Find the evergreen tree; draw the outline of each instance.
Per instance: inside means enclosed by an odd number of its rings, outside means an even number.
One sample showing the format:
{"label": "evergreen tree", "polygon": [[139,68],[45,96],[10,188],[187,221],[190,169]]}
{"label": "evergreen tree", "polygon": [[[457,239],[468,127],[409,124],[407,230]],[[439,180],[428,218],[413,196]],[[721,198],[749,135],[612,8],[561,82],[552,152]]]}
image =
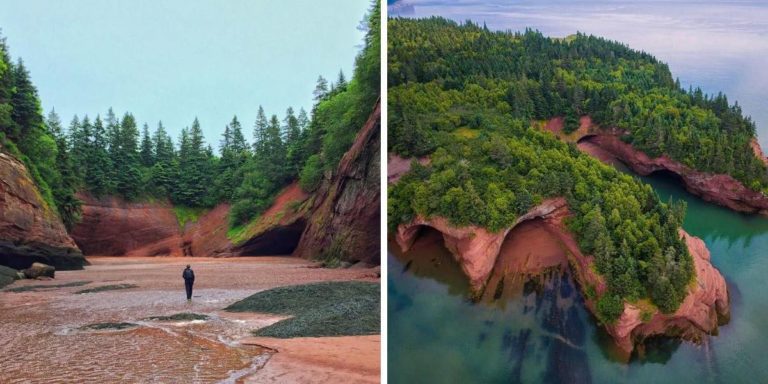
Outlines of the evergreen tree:
{"label": "evergreen tree", "polygon": [[110,182],[108,175],[112,166],[107,149],[107,143],[106,132],[101,118],[97,115],[91,130],[92,139],[88,163],[89,170],[85,182],[86,185],[91,192],[98,196],[113,192],[114,186]]}
{"label": "evergreen tree", "polygon": [[319,76],[316,85],[315,89],[313,92],[314,99],[317,101],[321,100],[328,94],[329,90],[328,86],[328,82],[323,76]]}
{"label": "evergreen tree", "polygon": [[80,213],[81,201],[75,197],[75,193],[78,187],[79,182],[74,171],[68,148],[67,137],[63,131],[60,119],[53,108],[47,118],[46,123],[48,130],[53,136],[56,142],[57,150],[57,156],[56,161],[61,176],[59,184],[52,186],[53,190],[53,196],[56,202],[59,213],[67,229],[70,229],[80,218]]}
{"label": "evergreen tree", "polygon": [[266,137],[269,124],[265,113],[262,107],[260,105],[259,107],[256,121],[254,125],[254,152],[257,156],[261,156],[265,151],[265,146],[267,141]]}
{"label": "evergreen tree", "polygon": [[138,197],[141,186],[140,160],[138,151],[139,143],[138,145],[139,133],[135,119],[130,113],[126,113],[123,117],[120,124],[118,140],[118,146],[116,149],[118,162],[114,162],[114,167],[117,171],[116,191],[129,200],[134,199]]}
{"label": "evergreen tree", "polygon": [[151,167],[154,163],[153,145],[150,137],[148,124],[147,126],[146,122],[143,126],[141,144],[140,154],[140,158],[141,164],[145,167]]}

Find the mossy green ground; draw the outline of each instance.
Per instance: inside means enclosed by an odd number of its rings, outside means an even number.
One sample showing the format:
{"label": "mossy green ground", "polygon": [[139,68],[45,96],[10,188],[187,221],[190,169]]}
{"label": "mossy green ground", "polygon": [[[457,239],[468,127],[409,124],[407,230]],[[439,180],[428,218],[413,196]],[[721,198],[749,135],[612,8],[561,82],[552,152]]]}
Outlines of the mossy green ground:
{"label": "mossy green ground", "polygon": [[209,319],[209,316],[201,314],[191,313],[178,313],[173,315],[165,316],[155,316],[146,318],[146,320],[159,321],[184,321],[201,320],[205,320]]}
{"label": "mossy green ground", "polygon": [[67,283],[50,285],[33,285],[23,286],[12,288],[7,289],[8,292],[13,292],[17,293],[22,292],[35,291],[45,289],[51,289],[62,288],[83,286],[92,282],[88,281],[76,281]]}
{"label": "mossy green ground", "polygon": [[14,269],[4,266],[0,265],[0,289],[12,283],[18,279],[18,271]]}
{"label": "mossy green ground", "polygon": [[104,323],[95,323],[80,327],[80,330],[120,330],[135,327],[138,325],[136,324],[124,322],[106,322]]}
{"label": "mossy green ground", "polygon": [[255,294],[224,309],[233,312],[258,312],[294,316],[270,326],[254,331],[253,335],[282,338],[380,334],[380,284],[363,282],[323,282],[317,283],[276,288]]}
{"label": "mossy green ground", "polygon": [[75,292],[77,294],[94,293],[113,290],[117,290],[135,288],[139,286],[132,284],[115,284],[113,285],[108,285],[87,289],[82,290]]}
{"label": "mossy green ground", "polygon": [[197,208],[181,206],[174,206],[173,209],[179,224],[179,227],[183,229],[187,223],[193,223],[198,221],[201,216],[205,215],[209,210],[205,208]]}

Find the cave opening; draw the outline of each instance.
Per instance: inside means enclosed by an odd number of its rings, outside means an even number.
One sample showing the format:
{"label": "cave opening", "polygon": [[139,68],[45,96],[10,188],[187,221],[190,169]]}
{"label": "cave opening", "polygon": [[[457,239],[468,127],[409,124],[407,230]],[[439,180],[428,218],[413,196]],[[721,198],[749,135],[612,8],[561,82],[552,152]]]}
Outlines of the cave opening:
{"label": "cave opening", "polygon": [[594,138],[598,135],[594,134],[588,134],[583,136],[577,140],[576,144],[580,144],[586,142],[591,142],[593,138]]}
{"label": "cave opening", "polygon": [[674,172],[664,169],[660,169],[652,172],[647,176],[657,180],[669,183],[680,186],[685,185],[684,180],[680,175]]}
{"label": "cave opening", "polygon": [[398,272],[403,273],[410,273],[416,276],[429,278],[446,285],[449,294],[467,296],[470,291],[469,282],[459,263],[445,245],[443,234],[430,226],[420,225],[416,230],[417,232],[413,243],[407,252],[403,252],[393,239],[388,246],[389,251],[397,260],[400,265]]}
{"label": "cave opening", "polygon": [[298,245],[299,242],[306,226],[306,220],[300,219],[290,224],[279,226],[267,231],[260,235],[252,238],[238,248],[240,256],[266,256],[291,255]]}

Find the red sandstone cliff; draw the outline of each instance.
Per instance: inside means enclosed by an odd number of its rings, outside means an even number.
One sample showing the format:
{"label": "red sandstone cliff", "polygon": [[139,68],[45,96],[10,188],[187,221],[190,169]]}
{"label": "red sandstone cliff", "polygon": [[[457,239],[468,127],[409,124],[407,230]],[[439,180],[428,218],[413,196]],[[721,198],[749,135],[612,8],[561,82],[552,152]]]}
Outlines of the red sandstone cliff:
{"label": "red sandstone cliff", "polygon": [[617,133],[606,131],[583,139],[616,157],[635,172],[641,175],[647,175],[660,170],[671,172],[681,177],[686,190],[704,200],[724,206],[736,211],[753,213],[768,214],[768,196],[747,187],[730,175],[699,172],[671,159],[666,156],[652,158],[628,144],[621,141]]}
{"label": "red sandstone cliff", "polygon": [[373,111],[365,124],[358,133],[351,148],[344,154],[332,179],[325,181],[308,202],[309,211],[306,228],[293,255],[306,258],[321,258],[330,257],[350,262],[362,261],[369,264],[380,264],[380,104],[378,100]]}
{"label": "red sandstone cliff", "polygon": [[[575,239],[564,224],[564,219],[570,215],[565,198],[547,199],[518,219],[512,227],[493,233],[475,226],[459,227],[452,226],[446,219],[438,217],[431,218],[417,217],[412,222],[399,225],[395,239],[403,251],[407,251],[414,242],[423,226],[431,227],[442,233],[446,248],[452,253],[467,276],[475,293],[482,292],[496,262],[501,246],[510,230],[526,220],[540,219],[552,234],[556,236],[567,251],[570,270],[581,287],[595,287],[596,295],[602,295],[606,288],[603,278],[595,272],[592,256],[582,254]],[[637,343],[650,336],[667,334],[697,341],[716,331],[721,320],[729,317],[729,303],[725,281],[718,271],[710,263],[708,251],[702,240],[691,236],[680,230],[694,261],[696,278],[683,302],[674,314],[654,313],[648,321],[642,321],[642,311],[636,304],[626,303],[624,312],[614,324],[606,325],[606,330],[613,338],[620,350],[628,357]],[[591,300],[586,300],[587,306],[594,313],[597,305]],[[552,259],[552,266],[561,265],[561,261]],[[541,270],[549,266],[539,265]]]}
{"label": "red sandstone cliff", "polygon": [[229,256],[231,245],[226,237],[228,205],[223,204],[218,206],[201,217],[194,223],[186,223],[185,228],[181,228],[170,203],[161,201],[153,202],[127,202],[122,199],[114,197],[96,198],[87,194],[79,194],[79,198],[83,201],[82,212],[82,220],[71,230],[71,236],[80,247],[85,255],[114,256],[128,255],[133,256]]}
{"label": "red sandstone cliff", "polygon": [[[554,118],[542,124],[542,129],[549,131],[564,141],[590,145],[598,150],[585,150],[602,162],[611,163],[610,155],[619,160],[635,172],[644,176],[657,171],[666,171],[671,172],[681,177],[684,187],[691,193],[707,201],[727,207],[736,211],[753,213],[768,214],[768,196],[750,189],[729,175],[706,173],[695,170],[665,156],[651,158],[631,145],[620,140],[620,136],[624,133],[616,129],[603,129],[595,125],[589,116],[583,116],[580,120],[580,127],[575,131],[569,134],[563,132],[563,118]],[[752,139],[750,146],[756,157],[768,165],[768,160],[764,155],[757,141]]]}
{"label": "red sandstone cliff", "polygon": [[24,164],[11,155],[4,153],[0,146],[0,264],[19,269],[27,268],[34,262],[40,262],[54,266],[58,269],[80,269],[87,264],[76,244],[68,234],[57,213],[45,204],[34,182]]}

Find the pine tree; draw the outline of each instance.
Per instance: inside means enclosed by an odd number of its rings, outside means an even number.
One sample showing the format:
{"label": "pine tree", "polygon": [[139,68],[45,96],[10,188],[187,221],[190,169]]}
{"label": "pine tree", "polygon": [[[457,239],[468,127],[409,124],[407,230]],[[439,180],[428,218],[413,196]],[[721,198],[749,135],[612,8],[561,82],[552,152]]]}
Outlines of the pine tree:
{"label": "pine tree", "polygon": [[260,105],[259,107],[256,121],[254,125],[254,145],[254,154],[258,157],[262,156],[265,152],[266,139],[267,131],[269,124],[265,113],[262,107]]}
{"label": "pine tree", "polygon": [[329,90],[328,86],[328,82],[323,76],[319,76],[317,80],[316,88],[313,92],[314,100],[318,101],[322,100],[328,94]]}
{"label": "pine tree", "polygon": [[140,162],[138,150],[139,144],[138,145],[139,134],[135,119],[130,113],[126,113],[123,118],[120,124],[118,140],[117,157],[120,162],[115,162],[114,164],[117,171],[117,192],[129,200],[134,199],[138,197],[141,184]]}
{"label": "pine tree", "polygon": [[340,70],[338,76],[337,81],[335,85],[335,89],[339,91],[341,91],[345,90],[347,86],[347,82],[342,70]]}
{"label": "pine tree", "polygon": [[75,193],[78,187],[79,182],[74,171],[68,148],[67,137],[63,131],[60,119],[53,108],[46,119],[46,125],[48,130],[53,136],[56,142],[57,148],[57,156],[56,161],[61,176],[59,184],[52,186],[54,198],[56,202],[59,213],[66,228],[70,229],[80,218],[81,201],[75,197]]}
{"label": "pine tree", "polygon": [[106,133],[101,117],[97,115],[91,130],[92,139],[91,142],[91,149],[89,159],[89,168],[88,177],[85,181],[86,185],[92,193],[98,196],[110,193],[114,188],[108,176],[111,168],[111,164],[107,148],[107,142]]}
{"label": "pine tree", "polygon": [[140,154],[140,158],[141,164],[145,167],[151,167],[154,163],[154,158],[152,141],[150,137],[148,124],[147,126],[146,122],[143,126],[141,144]]}

